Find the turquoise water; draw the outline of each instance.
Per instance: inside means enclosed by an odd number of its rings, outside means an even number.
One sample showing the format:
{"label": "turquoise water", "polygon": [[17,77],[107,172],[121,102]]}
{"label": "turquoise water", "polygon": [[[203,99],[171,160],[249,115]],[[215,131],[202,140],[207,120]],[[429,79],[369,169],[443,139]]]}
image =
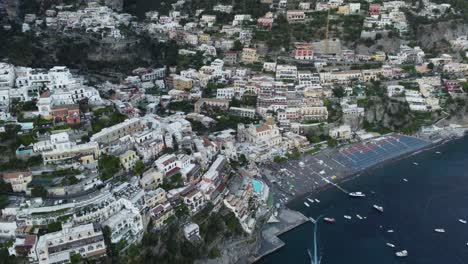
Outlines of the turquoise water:
{"label": "turquoise water", "polygon": [[[350,191],[361,191],[367,194],[366,199],[353,199],[334,188],[328,189],[317,195],[311,197],[321,199],[321,204],[313,203],[309,209],[303,205],[303,201],[298,201],[290,206],[309,216],[316,217],[321,214],[336,218],[336,224],[319,223],[319,246],[323,264],[357,263],[362,264],[388,264],[399,263],[422,264],[441,263],[445,264],[468,263],[468,226],[458,222],[459,218],[468,219],[468,139],[465,138],[374,170],[340,185]],[[273,263],[311,263],[307,251],[313,247],[313,224],[307,223],[279,237],[287,244],[283,248],[259,261],[260,264]],[[410,254],[405,258],[395,257],[395,251],[407,249]],[[382,215],[371,207],[374,203],[385,207]],[[447,232],[442,234],[434,232],[434,228],[444,228]],[[357,219],[356,214],[368,218],[363,220]],[[386,243],[396,244],[395,248],[388,247]],[[344,215],[352,216],[351,220],[344,219]],[[393,229],[394,233],[387,233],[388,229]],[[435,152],[440,150],[441,154]]]}
{"label": "turquoise water", "polygon": [[252,179],[252,183],[254,191],[254,192],[259,193],[263,192],[262,191],[263,183],[255,179]]}

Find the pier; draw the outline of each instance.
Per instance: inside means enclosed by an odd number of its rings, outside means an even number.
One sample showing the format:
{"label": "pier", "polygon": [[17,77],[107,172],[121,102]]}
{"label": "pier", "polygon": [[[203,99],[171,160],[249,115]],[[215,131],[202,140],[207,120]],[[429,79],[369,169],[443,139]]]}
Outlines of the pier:
{"label": "pier", "polygon": [[261,240],[260,245],[256,253],[251,260],[253,262],[257,261],[263,257],[274,252],[284,246],[286,244],[277,237],[311,220],[299,212],[287,209],[282,209],[279,213],[277,217],[280,222],[267,224],[265,228],[262,231],[261,236]]}

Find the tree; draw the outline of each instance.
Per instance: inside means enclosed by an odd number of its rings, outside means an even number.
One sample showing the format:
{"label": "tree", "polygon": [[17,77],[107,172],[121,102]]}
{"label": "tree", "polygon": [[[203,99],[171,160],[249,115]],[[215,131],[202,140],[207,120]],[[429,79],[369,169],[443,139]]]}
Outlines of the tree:
{"label": "tree", "polygon": [[70,260],[71,264],[79,264],[83,262],[83,258],[82,258],[81,254],[77,253],[75,253],[70,256]]}
{"label": "tree", "polygon": [[31,196],[33,197],[37,197],[46,198],[48,194],[47,190],[42,186],[35,186],[31,191]]}
{"label": "tree", "polygon": [[339,86],[334,88],[333,89],[333,93],[334,97],[341,98],[345,95],[345,89],[343,87]]}
{"label": "tree", "polygon": [[337,140],[332,138],[329,138],[327,142],[330,147],[336,147],[338,144]]}
{"label": "tree", "polygon": [[47,231],[48,233],[57,232],[62,230],[62,227],[61,222],[55,222],[47,224]]}
{"label": "tree", "polygon": [[133,168],[134,175],[135,174],[141,176],[145,170],[146,169],[144,164],[141,160],[137,160]]}
{"label": "tree", "polygon": [[233,50],[237,51],[241,51],[243,48],[243,44],[238,40],[237,39],[234,43]]}
{"label": "tree", "polygon": [[100,158],[99,161],[99,168],[101,179],[106,180],[111,178],[120,171],[120,161],[118,157],[110,155],[103,154]]}
{"label": "tree", "polygon": [[435,65],[433,64],[435,63],[430,62],[427,66],[428,69],[433,70]]}

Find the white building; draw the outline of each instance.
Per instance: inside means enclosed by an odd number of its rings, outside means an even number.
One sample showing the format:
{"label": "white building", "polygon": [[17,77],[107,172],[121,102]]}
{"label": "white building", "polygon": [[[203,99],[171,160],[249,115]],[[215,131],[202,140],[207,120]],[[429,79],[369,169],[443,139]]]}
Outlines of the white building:
{"label": "white building", "polygon": [[296,80],[297,78],[298,73],[297,68],[296,66],[288,65],[277,65],[276,70],[276,79],[281,80]]}
{"label": "white building", "polygon": [[106,226],[110,228],[111,232],[111,243],[117,243],[123,239],[130,243],[136,241],[143,233],[143,225],[142,216],[136,208],[125,208],[120,211],[105,221],[101,226]]}
{"label": "white building", "polygon": [[61,231],[47,234],[40,236],[35,246],[35,258],[39,264],[62,263],[69,263],[71,255],[78,253],[84,258],[96,257],[97,258],[106,255],[106,247],[102,233],[97,227],[92,224],[81,225],[74,227],[68,224],[64,224]]}

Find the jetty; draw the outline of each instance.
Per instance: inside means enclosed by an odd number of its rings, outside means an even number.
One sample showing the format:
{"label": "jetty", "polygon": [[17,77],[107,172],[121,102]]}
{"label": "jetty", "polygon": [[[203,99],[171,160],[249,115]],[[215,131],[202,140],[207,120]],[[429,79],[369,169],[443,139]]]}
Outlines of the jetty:
{"label": "jetty", "polygon": [[270,223],[265,226],[261,233],[261,241],[256,253],[251,260],[254,262],[269,254],[270,254],[284,246],[285,244],[278,236],[300,226],[305,223],[309,222],[310,219],[299,212],[288,209],[281,209],[281,210],[276,218],[280,221],[276,223]]}

